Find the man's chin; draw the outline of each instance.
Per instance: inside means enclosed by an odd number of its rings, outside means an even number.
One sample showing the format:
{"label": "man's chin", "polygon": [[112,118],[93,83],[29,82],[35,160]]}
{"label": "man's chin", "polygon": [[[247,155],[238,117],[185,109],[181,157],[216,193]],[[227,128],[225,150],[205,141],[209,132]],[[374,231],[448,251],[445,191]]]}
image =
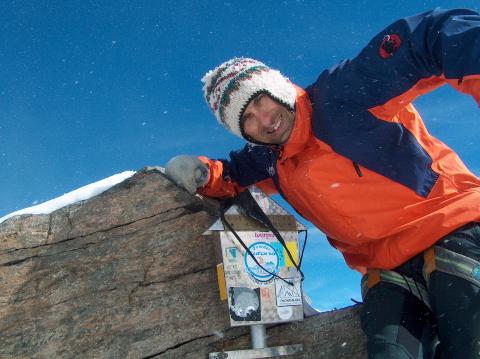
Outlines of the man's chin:
{"label": "man's chin", "polygon": [[283,133],[276,136],[260,139],[252,136],[251,139],[254,143],[268,145],[281,145],[285,144],[288,140],[290,136],[292,131],[288,131],[288,133]]}
{"label": "man's chin", "polygon": [[280,135],[280,139],[278,143],[279,144],[284,144],[288,141],[291,136],[292,132],[293,132],[291,128],[290,130],[285,132],[281,137]]}
{"label": "man's chin", "polygon": [[280,135],[275,138],[272,138],[269,142],[274,145],[282,145],[286,143],[290,137],[291,133],[290,131],[289,133],[285,133]]}

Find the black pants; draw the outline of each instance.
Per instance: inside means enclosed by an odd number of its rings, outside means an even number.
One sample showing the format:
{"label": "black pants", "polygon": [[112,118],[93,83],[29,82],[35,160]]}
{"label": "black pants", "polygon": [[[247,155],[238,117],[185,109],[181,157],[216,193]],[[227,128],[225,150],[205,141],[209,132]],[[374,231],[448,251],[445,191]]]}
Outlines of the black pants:
{"label": "black pants", "polygon": [[[407,290],[397,285],[381,281],[367,292],[361,319],[362,328],[367,336],[368,357],[372,359],[421,358],[463,359],[480,358],[480,288],[464,279],[434,270],[427,285],[432,312],[421,301]],[[460,228],[435,244],[480,261],[480,224],[473,223]],[[423,263],[423,255],[418,255],[395,269],[396,272],[411,278],[427,287],[422,275]]]}

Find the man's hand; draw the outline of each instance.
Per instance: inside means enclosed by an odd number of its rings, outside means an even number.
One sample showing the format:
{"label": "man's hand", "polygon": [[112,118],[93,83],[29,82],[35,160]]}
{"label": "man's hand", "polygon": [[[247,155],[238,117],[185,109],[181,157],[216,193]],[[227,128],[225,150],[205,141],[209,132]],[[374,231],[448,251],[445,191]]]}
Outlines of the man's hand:
{"label": "man's hand", "polygon": [[179,155],[174,157],[167,163],[165,171],[166,175],[178,185],[186,190],[191,194],[195,194],[198,187],[202,186],[207,182],[209,175],[209,170],[207,165],[200,161],[197,157],[189,155]]}

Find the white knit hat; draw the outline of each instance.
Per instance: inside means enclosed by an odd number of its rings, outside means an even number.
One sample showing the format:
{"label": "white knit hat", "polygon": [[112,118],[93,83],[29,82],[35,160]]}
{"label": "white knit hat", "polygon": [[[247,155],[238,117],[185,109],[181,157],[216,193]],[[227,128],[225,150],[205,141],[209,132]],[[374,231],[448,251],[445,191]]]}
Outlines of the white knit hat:
{"label": "white knit hat", "polygon": [[234,58],[225,62],[209,72],[202,78],[204,95],[207,102],[218,121],[224,125],[231,132],[241,137],[245,138],[240,122],[240,119],[249,102],[260,93],[266,93],[274,99],[293,111],[295,107],[296,91],[294,85],[278,71],[271,69],[261,62],[250,58]]}

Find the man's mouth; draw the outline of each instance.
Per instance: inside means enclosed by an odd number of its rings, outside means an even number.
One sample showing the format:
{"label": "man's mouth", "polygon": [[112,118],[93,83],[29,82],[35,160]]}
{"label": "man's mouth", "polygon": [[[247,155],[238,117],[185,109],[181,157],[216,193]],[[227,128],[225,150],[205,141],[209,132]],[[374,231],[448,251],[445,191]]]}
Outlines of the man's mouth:
{"label": "man's mouth", "polygon": [[270,130],[267,131],[268,134],[272,134],[279,128],[283,121],[280,117]]}

